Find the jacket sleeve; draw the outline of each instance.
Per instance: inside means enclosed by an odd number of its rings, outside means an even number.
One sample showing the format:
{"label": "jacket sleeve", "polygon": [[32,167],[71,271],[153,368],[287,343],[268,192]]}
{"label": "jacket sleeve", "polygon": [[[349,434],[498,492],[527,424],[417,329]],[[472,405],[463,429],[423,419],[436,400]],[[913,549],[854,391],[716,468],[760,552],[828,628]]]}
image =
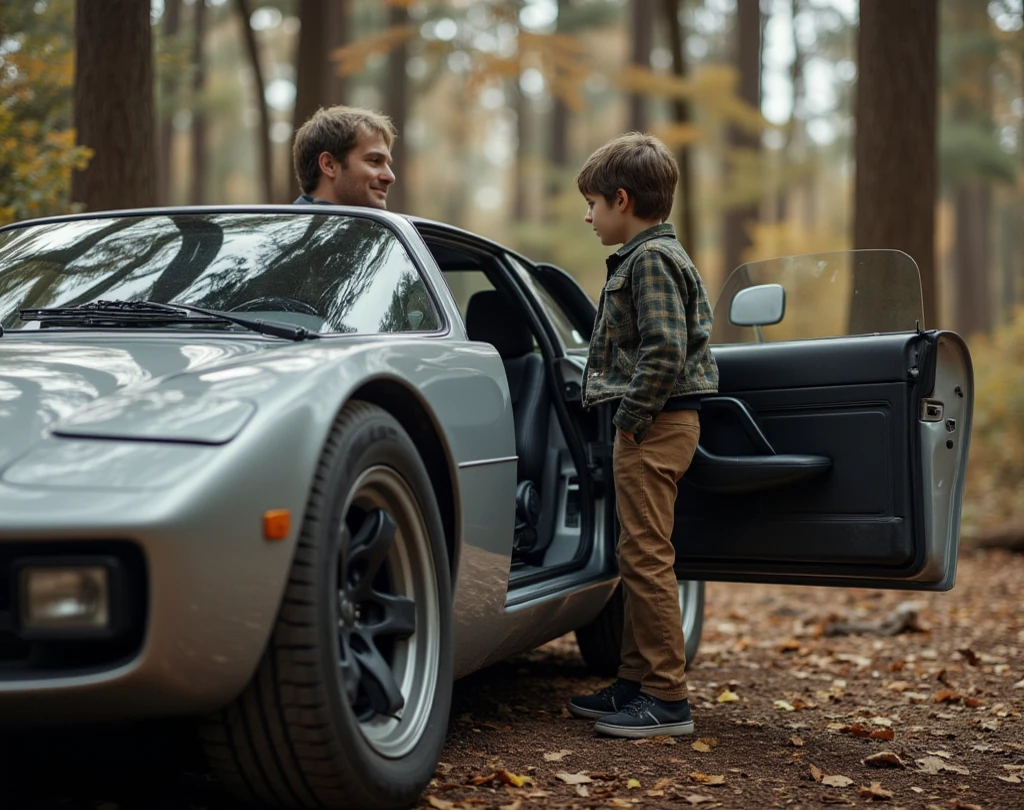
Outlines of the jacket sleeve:
{"label": "jacket sleeve", "polygon": [[632,272],[632,297],[635,308],[640,342],[636,367],[626,393],[613,419],[615,425],[632,434],[640,441],[649,428],[655,416],[661,411],[685,365],[687,341],[686,304],[686,284],[682,271],[671,259],[655,249],[645,249]]}

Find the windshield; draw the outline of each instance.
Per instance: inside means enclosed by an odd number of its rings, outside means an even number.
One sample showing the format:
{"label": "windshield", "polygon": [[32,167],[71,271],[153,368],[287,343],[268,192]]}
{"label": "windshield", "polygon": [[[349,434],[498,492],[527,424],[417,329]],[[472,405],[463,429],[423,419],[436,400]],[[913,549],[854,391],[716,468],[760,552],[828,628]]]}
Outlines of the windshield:
{"label": "windshield", "polygon": [[[858,250],[800,255],[747,263],[735,269],[727,280],[715,305],[712,342],[716,344],[797,340],[925,329],[919,268],[910,256],[898,250]],[[733,325],[728,318],[733,298],[743,289],[768,284],[780,284],[786,294],[783,318],[777,324],[754,327]]]}
{"label": "windshield", "polygon": [[412,260],[393,232],[380,223],[358,217],[321,213],[207,213],[203,212],[73,220],[25,226],[0,233],[0,321],[5,329],[36,329],[40,323],[21,320],[19,309],[77,306],[100,300],[173,302],[269,318],[326,333],[367,333],[439,330],[438,313]]}

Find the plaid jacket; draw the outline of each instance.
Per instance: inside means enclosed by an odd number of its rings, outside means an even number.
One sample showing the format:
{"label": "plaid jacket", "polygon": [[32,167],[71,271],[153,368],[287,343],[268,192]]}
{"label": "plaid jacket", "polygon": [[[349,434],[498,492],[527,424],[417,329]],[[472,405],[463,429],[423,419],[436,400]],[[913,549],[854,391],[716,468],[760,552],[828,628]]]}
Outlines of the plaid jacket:
{"label": "plaid jacket", "polygon": [[615,424],[641,441],[651,423],[670,397],[718,392],[718,369],[709,347],[712,324],[712,312],[701,276],[677,239],[672,224],[660,224],[637,234],[607,260],[608,278],[600,297],[583,383],[583,403],[588,407],[607,400],[622,399],[613,419]]}

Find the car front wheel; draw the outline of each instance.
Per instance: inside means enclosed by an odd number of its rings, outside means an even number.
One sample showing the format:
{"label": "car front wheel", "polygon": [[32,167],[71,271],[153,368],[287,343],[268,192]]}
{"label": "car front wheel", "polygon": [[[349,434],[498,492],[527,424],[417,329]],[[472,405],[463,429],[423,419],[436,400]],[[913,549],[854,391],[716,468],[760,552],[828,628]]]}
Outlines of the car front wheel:
{"label": "car front wheel", "polygon": [[362,401],[344,407],[323,451],[276,626],[257,673],[243,694],[204,729],[205,748],[215,773],[232,793],[247,802],[290,808],[401,808],[413,804],[433,775],[444,741],[452,689],[452,636],[450,576],[442,526],[428,474],[412,442],[399,423],[383,409]]}
{"label": "car front wheel", "polygon": [[[620,653],[623,625],[623,606],[622,585],[620,584],[609,601],[595,619],[588,624],[576,630],[577,643],[585,663],[594,673],[611,677],[617,674],[620,661]],[[681,581],[677,581],[682,627],[684,633],[686,661],[689,669],[697,653],[702,632],[705,601],[705,583],[701,581]]]}

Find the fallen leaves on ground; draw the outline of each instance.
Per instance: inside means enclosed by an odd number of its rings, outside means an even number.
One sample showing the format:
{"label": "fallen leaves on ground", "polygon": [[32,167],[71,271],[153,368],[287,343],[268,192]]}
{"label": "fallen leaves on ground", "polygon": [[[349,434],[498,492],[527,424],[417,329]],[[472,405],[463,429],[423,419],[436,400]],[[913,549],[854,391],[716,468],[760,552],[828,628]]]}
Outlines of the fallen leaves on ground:
{"label": "fallen leaves on ground", "polygon": [[[586,675],[572,635],[457,682],[448,746],[421,807],[430,810],[571,810],[689,807],[752,810],[773,806],[892,806],[938,810],[1012,807],[1024,794],[1024,742],[1019,732],[1024,699],[1024,636],[1019,625],[1019,582],[1024,580],[1024,557],[990,553],[980,557],[960,557],[957,587],[952,593],[915,595],[918,617],[927,631],[888,636],[872,631],[826,635],[821,630],[830,622],[878,627],[898,608],[900,594],[857,589],[711,584],[700,654],[689,672],[690,702],[700,737],[654,737],[632,741],[607,739],[563,712],[566,697],[607,687],[607,679]],[[471,780],[502,771],[533,780],[518,787],[497,777],[478,785]]]}
{"label": "fallen leaves on ground", "polygon": [[475,785],[483,785],[492,782],[497,782],[511,785],[515,787],[521,787],[528,783],[532,785],[533,779],[528,776],[522,776],[502,769],[475,777],[470,782]]}
{"label": "fallen leaves on ground", "polygon": [[725,775],[711,775],[700,772],[691,772],[688,777],[699,784],[716,785],[724,784],[725,780]]}
{"label": "fallen leaves on ground", "polygon": [[584,773],[579,773],[573,774],[564,772],[556,773],[556,777],[565,783],[571,785],[576,785],[590,783],[594,780],[588,775]]}
{"label": "fallen leaves on ground", "polygon": [[882,801],[891,799],[894,794],[892,791],[882,788],[881,784],[877,782],[871,782],[868,787],[861,786],[858,790],[858,795],[872,801]]}
{"label": "fallen leaves on ground", "polygon": [[889,767],[894,768],[904,768],[905,764],[895,752],[889,751],[883,751],[866,757],[862,762],[866,765],[883,768]]}
{"label": "fallen leaves on ground", "polygon": [[915,760],[919,770],[927,774],[936,775],[942,772],[948,772],[969,775],[970,771],[966,767],[957,765],[949,762],[937,756],[930,756]]}

